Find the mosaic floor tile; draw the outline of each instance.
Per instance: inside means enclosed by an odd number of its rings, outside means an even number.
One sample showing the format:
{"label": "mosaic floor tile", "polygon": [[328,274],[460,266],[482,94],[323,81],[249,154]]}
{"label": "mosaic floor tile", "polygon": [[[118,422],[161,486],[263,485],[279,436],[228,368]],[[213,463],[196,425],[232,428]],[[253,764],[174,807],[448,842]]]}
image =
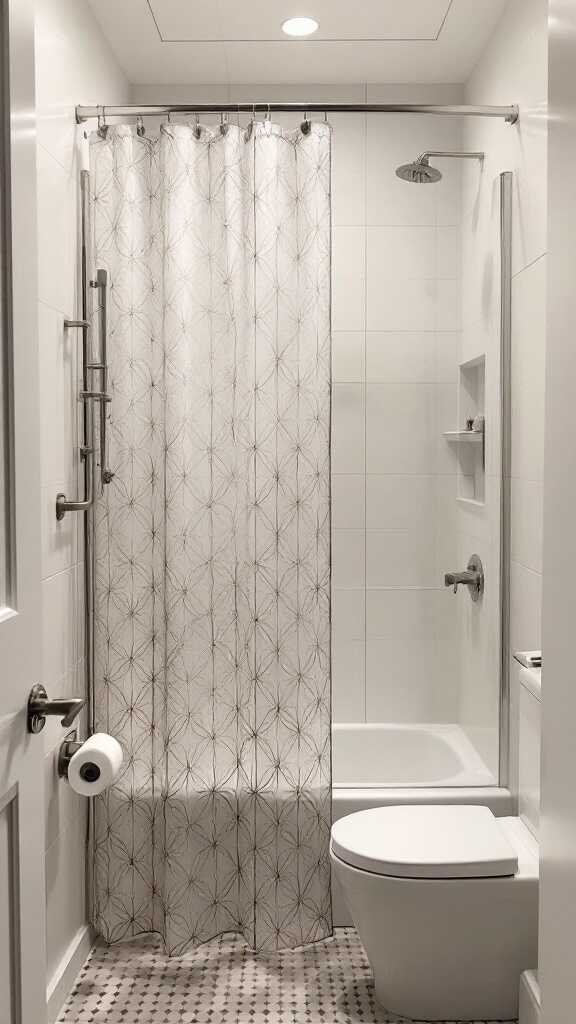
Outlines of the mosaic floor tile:
{"label": "mosaic floor tile", "polygon": [[338,929],[332,939],[295,950],[285,950],[276,954],[254,954],[238,936],[227,935],[214,940],[179,957],[167,957],[158,938],[148,936],[111,946],[97,945],[86,963],[62,1012],[58,1024],[411,1024],[380,1008],[375,1001],[369,964],[354,929]]}

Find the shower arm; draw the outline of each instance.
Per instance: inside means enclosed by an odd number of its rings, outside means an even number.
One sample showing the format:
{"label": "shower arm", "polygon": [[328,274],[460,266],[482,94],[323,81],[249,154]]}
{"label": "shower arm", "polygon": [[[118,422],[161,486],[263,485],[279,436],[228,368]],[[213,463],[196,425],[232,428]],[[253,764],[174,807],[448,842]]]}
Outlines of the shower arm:
{"label": "shower arm", "polygon": [[417,158],[416,164],[428,164],[430,158],[476,159],[483,162],[485,156],[484,152],[467,151],[426,151]]}

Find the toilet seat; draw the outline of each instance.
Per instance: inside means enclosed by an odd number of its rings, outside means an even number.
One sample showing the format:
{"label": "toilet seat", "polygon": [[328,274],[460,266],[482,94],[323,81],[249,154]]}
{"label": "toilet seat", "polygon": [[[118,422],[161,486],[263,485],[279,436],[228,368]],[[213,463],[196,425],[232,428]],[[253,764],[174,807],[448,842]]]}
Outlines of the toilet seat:
{"label": "toilet seat", "polygon": [[461,805],[403,805],[374,808],[354,813],[335,822],[332,827],[332,854],[354,868],[375,874],[392,877],[442,879],[514,876],[518,870],[518,854],[489,807]]}

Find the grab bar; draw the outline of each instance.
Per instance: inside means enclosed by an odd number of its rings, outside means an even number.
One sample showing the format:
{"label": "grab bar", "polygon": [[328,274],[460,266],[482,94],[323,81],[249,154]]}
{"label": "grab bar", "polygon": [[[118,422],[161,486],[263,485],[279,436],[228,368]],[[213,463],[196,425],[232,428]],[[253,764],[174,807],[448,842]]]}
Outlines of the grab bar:
{"label": "grab bar", "polygon": [[[82,333],[82,385],[84,392],[89,390],[88,368],[91,356],[89,349],[89,338],[90,322],[88,318],[88,296],[87,292],[88,274],[87,252],[88,248],[88,220],[89,176],[88,171],[82,170],[80,179],[81,183],[81,319],[65,319],[64,324],[65,329],[79,329]],[[82,442],[80,446],[80,457],[83,464],[84,488],[84,498],[68,499],[64,493],[58,493],[56,497],[56,518],[60,522],[68,511],[85,512],[91,507],[93,500],[93,420],[91,404],[84,401],[82,421]]]}
{"label": "grab bar", "polygon": [[[88,463],[89,456],[93,453],[91,439],[90,418],[85,408],[84,417],[84,442],[80,450],[85,466],[85,499],[68,499],[62,491],[56,495],[56,521],[61,521],[67,513],[72,511],[83,512],[89,509],[93,501],[92,486],[92,476],[91,467]],[[83,337],[83,353],[87,352],[87,332],[89,328],[89,321],[85,319],[73,320],[67,318],[64,322],[65,329],[81,329]],[[83,379],[85,379],[85,369],[86,365],[83,358]]]}
{"label": "grab bar", "polygon": [[96,279],[90,282],[91,287],[99,290],[100,302],[98,309],[100,320],[100,354],[98,362],[89,363],[89,369],[101,371],[101,391],[99,395],[92,393],[88,397],[99,397],[100,401],[100,472],[101,486],[110,483],[114,475],[107,467],[107,452],[106,433],[107,429],[106,410],[106,404],[112,400],[107,394],[108,378],[107,347],[107,304],[108,274],[106,270],[98,269],[96,275]]}

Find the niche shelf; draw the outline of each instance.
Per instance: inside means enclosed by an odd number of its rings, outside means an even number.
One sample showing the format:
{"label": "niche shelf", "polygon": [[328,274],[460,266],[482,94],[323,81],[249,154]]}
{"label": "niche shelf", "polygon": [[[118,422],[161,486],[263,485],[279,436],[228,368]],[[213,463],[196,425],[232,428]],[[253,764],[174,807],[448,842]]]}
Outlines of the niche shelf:
{"label": "niche shelf", "polygon": [[[457,496],[459,501],[483,506],[485,498],[485,355],[460,364],[458,397],[459,421],[463,426],[458,429],[444,432],[443,436],[447,443],[454,446],[458,460],[458,483]],[[476,423],[476,428],[470,429],[466,426],[472,422]]]}

